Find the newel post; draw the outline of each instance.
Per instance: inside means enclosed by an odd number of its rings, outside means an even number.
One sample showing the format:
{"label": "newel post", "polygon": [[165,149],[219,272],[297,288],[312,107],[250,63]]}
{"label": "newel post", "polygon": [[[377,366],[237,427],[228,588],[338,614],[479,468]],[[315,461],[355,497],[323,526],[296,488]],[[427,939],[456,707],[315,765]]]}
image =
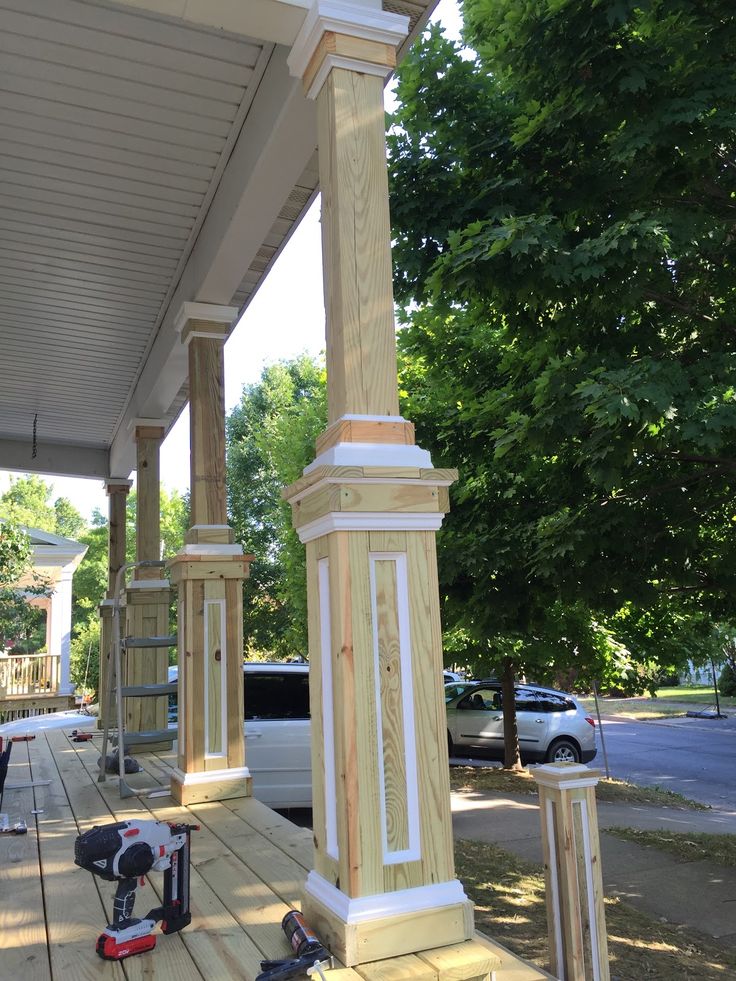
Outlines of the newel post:
{"label": "newel post", "polygon": [[537,767],[531,771],[539,787],[539,802],[543,844],[551,973],[562,981],[607,981],[610,977],[595,789],[601,773],[581,764],[555,763]]}

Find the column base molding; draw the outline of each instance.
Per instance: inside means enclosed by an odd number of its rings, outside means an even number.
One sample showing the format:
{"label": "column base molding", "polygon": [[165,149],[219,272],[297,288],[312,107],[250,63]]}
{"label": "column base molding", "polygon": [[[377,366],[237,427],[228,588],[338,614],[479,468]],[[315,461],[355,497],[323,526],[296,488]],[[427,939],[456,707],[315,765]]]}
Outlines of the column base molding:
{"label": "column base molding", "polygon": [[313,870],[307,878],[303,906],[305,918],[333,953],[348,966],[414,953],[436,947],[459,944],[471,939],[474,931],[473,906],[457,880],[450,882],[351,899]]}
{"label": "column base molding", "polygon": [[218,770],[189,772],[185,773],[177,767],[171,773],[171,793],[176,802],[185,806],[192,804],[247,797],[252,796],[252,779],[248,767],[227,768]]}

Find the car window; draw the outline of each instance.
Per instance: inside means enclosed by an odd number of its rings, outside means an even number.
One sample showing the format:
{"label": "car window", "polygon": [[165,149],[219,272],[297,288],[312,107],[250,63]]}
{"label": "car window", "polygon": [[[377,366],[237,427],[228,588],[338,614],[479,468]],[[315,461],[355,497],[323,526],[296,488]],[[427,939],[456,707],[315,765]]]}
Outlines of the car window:
{"label": "car window", "polygon": [[245,720],[260,720],[308,719],[310,715],[309,706],[309,682],[307,673],[286,672],[282,674],[277,672],[249,673],[244,674]]}
{"label": "car window", "polygon": [[474,686],[470,683],[454,683],[445,685],[445,701],[448,702],[460,696],[465,691]]}
{"label": "car window", "polygon": [[480,711],[485,710],[490,711],[500,709],[501,703],[499,691],[492,689],[477,689],[469,694],[459,702],[457,708],[461,710],[467,710]]}
{"label": "car window", "polygon": [[517,712],[521,711],[538,712],[544,711],[542,710],[538,693],[533,691],[522,689],[515,689],[515,699]]}
{"label": "car window", "polygon": [[540,711],[551,713],[556,712],[563,712],[572,710],[576,710],[576,706],[572,699],[564,696],[546,692],[539,692],[540,702]]}

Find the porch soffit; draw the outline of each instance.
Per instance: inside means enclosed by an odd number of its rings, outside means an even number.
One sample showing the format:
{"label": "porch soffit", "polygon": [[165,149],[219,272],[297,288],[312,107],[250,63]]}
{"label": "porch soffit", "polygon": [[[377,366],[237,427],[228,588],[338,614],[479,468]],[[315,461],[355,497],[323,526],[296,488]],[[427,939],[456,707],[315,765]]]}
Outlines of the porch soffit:
{"label": "porch soffit", "polygon": [[[95,476],[127,476],[134,463],[127,422],[130,416],[176,417],[186,401],[186,363],[171,336],[170,322],[184,299],[246,305],[315,193],[318,181],[312,111],[284,64],[289,48],[223,31],[214,14],[263,8],[287,13],[291,30],[297,31],[308,5],[300,0],[260,0],[244,4],[220,0],[131,0],[115,4],[99,0],[0,0],[0,316],[0,342],[3,370],[0,392],[0,467]],[[434,2],[403,3],[385,2],[384,9],[409,15],[416,28]],[[179,11],[212,11],[213,25],[177,15]],[[31,435],[37,414],[38,455],[31,459]],[[253,228],[233,230],[233,215],[242,226],[245,212]]]}

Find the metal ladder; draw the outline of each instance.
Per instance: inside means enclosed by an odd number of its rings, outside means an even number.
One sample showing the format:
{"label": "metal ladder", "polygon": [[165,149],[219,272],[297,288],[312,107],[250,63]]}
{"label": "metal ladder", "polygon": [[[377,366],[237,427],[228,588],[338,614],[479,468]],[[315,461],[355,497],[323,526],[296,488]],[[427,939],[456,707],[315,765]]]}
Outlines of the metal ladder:
{"label": "metal ladder", "polygon": [[106,782],[106,760],[110,731],[110,723],[113,694],[115,699],[117,733],[112,738],[112,744],[118,747],[118,762],[119,792],[121,798],[144,795],[153,796],[168,795],[169,791],[163,788],[142,790],[132,789],[125,779],[124,761],[126,754],[131,747],[148,745],[177,737],[177,729],[171,728],[146,732],[125,733],[124,724],[123,700],[128,697],[159,697],[177,693],[179,682],[136,685],[122,685],[122,668],[123,654],[137,649],[158,648],[169,648],[177,645],[176,635],[141,637],[122,637],[120,617],[123,583],[128,570],[146,568],[165,568],[166,562],[158,560],[143,560],[125,564],[117,571],[113,601],[112,646],[112,659],[108,651],[108,664],[104,696],[105,709],[103,735],[98,783]]}

